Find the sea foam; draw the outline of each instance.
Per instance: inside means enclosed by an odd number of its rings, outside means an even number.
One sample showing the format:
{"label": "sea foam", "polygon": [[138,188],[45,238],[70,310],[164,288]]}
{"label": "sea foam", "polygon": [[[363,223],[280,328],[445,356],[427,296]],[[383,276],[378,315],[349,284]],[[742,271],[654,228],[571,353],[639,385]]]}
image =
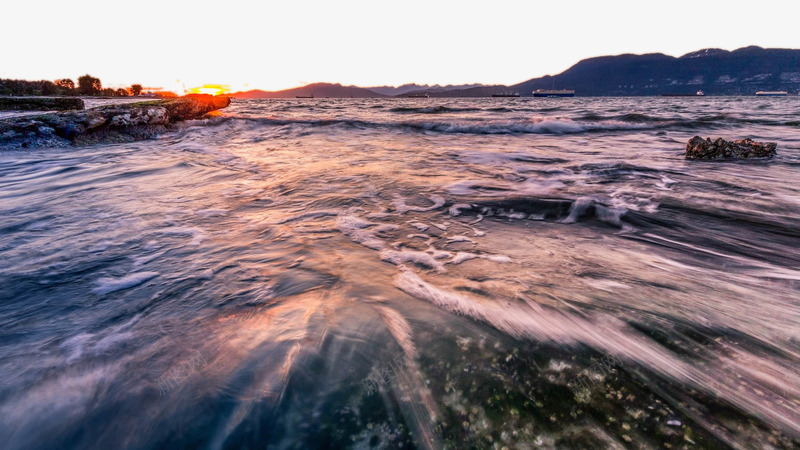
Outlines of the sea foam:
{"label": "sea foam", "polygon": [[98,295],[105,295],[114,292],[131,288],[139,285],[160,275],[158,272],[137,272],[118,278],[104,277],[96,280],[96,286],[92,290],[92,292]]}

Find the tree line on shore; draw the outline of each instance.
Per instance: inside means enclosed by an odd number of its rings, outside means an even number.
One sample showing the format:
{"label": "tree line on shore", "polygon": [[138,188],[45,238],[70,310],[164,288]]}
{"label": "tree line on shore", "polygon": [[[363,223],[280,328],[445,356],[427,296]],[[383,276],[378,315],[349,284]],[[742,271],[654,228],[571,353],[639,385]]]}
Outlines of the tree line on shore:
{"label": "tree line on shore", "polygon": [[77,86],[73,79],[66,78],[53,81],[45,80],[33,81],[9,79],[0,79],[0,95],[19,96],[33,95],[54,96],[114,96],[123,97],[141,95],[143,87],[139,84],[134,84],[127,88],[103,88],[100,79],[87,74],[78,78]]}

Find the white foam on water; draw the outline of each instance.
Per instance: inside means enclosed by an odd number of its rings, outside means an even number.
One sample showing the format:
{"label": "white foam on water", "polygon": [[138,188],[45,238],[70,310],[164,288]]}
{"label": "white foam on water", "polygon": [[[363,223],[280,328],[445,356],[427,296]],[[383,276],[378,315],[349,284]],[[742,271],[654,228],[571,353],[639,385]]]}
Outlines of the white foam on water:
{"label": "white foam on water", "polygon": [[621,219],[628,211],[626,208],[620,208],[608,207],[599,204],[595,204],[595,214],[597,218],[603,222],[611,224],[617,226],[622,227],[623,225]]}
{"label": "white foam on water", "polygon": [[477,254],[465,252],[458,252],[451,260],[446,263],[456,265],[460,264],[466,261],[478,258],[481,258],[481,256]]}
{"label": "white foam on water", "polygon": [[471,230],[476,237],[482,237],[486,235],[486,233],[468,225],[464,225]]}
{"label": "white foam on water", "polygon": [[502,255],[494,255],[478,254],[467,252],[458,252],[451,260],[446,262],[446,264],[450,264],[457,265],[470,260],[477,259],[481,259],[488,260],[493,262],[502,263],[509,263],[513,261],[508,256]]}
{"label": "white foam on water", "polygon": [[447,239],[447,244],[454,243],[463,242],[476,243],[473,240],[465,236],[461,235],[457,235],[451,237]]}
{"label": "white foam on water", "polygon": [[431,206],[425,207],[410,206],[405,203],[405,199],[397,195],[392,203],[396,212],[400,214],[404,214],[408,212],[427,212],[441,208],[447,202],[444,198],[438,195],[430,195],[429,200],[433,203]]}
{"label": "white foam on water", "polygon": [[670,190],[671,190],[672,186],[678,183],[678,181],[672,179],[665,175],[661,175],[661,182],[656,186],[661,186]]}
{"label": "white foam on water", "polygon": [[511,263],[512,261],[513,260],[509,257],[505,255],[486,255],[481,257],[491,261],[501,263]]}
{"label": "white foam on water", "polygon": [[451,205],[448,211],[451,216],[457,216],[461,215],[461,210],[467,210],[472,209],[472,206],[469,204],[460,203],[458,204]]}
{"label": "white foam on water", "polygon": [[368,221],[356,216],[344,214],[340,214],[337,218],[337,225],[340,229],[345,230],[351,230],[368,228],[377,224]]}
{"label": "white foam on water", "polygon": [[430,247],[427,251],[436,259],[443,259],[450,258],[453,256],[452,252],[437,249],[433,247]]}
{"label": "white foam on water", "polygon": [[96,287],[91,291],[98,295],[105,295],[110,293],[135,287],[160,275],[158,272],[137,272],[118,278],[104,277],[96,280]]}
{"label": "white foam on water", "polygon": [[417,233],[413,234],[408,234],[407,237],[409,239],[419,238],[427,240],[431,238],[429,235],[425,234],[422,234]]}
{"label": "white foam on water", "polygon": [[512,209],[507,213],[504,214],[504,216],[510,219],[514,219],[518,220],[525,219],[528,215],[522,212],[516,212]]}
{"label": "white foam on water", "polygon": [[469,225],[474,225],[482,221],[484,217],[484,215],[482,214],[478,214],[476,220],[473,220],[475,221],[469,223]]}
{"label": "white foam on water", "polygon": [[199,280],[210,280],[214,278],[215,273],[213,269],[206,269],[195,276]]}
{"label": "white foam on water", "polygon": [[401,265],[405,263],[413,263],[422,265],[433,269],[439,272],[446,272],[444,265],[431,255],[425,252],[409,250],[403,250],[399,251],[393,250],[387,250],[380,253],[380,258],[385,261],[390,262],[396,265]]}
{"label": "white foam on water", "polygon": [[[401,265],[400,272],[395,278],[395,284],[399,289],[416,298],[427,301],[444,310],[484,322],[513,337],[555,342],[567,345],[585,344],[611,355],[646,366],[656,372],[710,393],[785,429],[800,435],[800,375],[776,363],[739,350],[737,355],[722,352],[719,358],[698,366],[684,361],[678,356],[629,327],[623,322],[607,314],[598,313],[589,318],[581,317],[566,311],[542,307],[535,303],[521,304],[474,297],[441,289],[425,281],[407,267]],[[742,389],[745,384],[749,389]]]}
{"label": "white foam on water", "polygon": [[578,221],[579,217],[585,214],[587,210],[595,204],[595,200],[590,197],[581,197],[573,202],[570,208],[568,217],[560,220],[560,222],[565,223],[575,223]]}
{"label": "white foam on water", "polygon": [[377,231],[368,229],[376,224],[352,215],[346,214],[340,214],[337,218],[337,226],[338,230],[355,242],[369,248],[376,250],[381,250],[386,246],[386,242],[375,235]]}
{"label": "white foam on water", "polygon": [[427,225],[423,223],[419,222],[412,222],[408,224],[420,231],[427,231],[430,227]]}

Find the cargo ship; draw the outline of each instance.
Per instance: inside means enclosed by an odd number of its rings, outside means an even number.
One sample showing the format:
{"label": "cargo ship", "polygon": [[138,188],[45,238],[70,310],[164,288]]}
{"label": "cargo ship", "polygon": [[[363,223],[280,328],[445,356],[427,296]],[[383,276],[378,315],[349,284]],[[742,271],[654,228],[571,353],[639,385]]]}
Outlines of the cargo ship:
{"label": "cargo ship", "polygon": [[538,89],[533,92],[533,97],[574,97],[575,91],[566,89],[549,89],[551,90],[543,89]]}
{"label": "cargo ship", "polygon": [[772,97],[781,96],[787,96],[789,92],[783,91],[759,91],[754,94],[757,96],[768,96]]}
{"label": "cargo ship", "polygon": [[296,98],[299,99],[313,99],[314,97],[314,95],[313,94],[306,96],[300,95],[296,95]]}
{"label": "cargo ship", "polygon": [[429,94],[427,93],[423,93],[425,94],[409,94],[405,96],[408,98],[429,98]]}
{"label": "cargo ship", "polygon": [[492,97],[520,97],[520,93],[510,92],[502,92],[500,93],[492,94]]}

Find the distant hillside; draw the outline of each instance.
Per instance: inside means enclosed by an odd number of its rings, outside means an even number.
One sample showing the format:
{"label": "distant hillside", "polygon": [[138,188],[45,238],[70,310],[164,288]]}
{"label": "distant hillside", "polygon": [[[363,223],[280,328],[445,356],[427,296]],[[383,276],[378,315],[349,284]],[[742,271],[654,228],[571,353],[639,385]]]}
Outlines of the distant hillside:
{"label": "distant hillside", "polygon": [[782,49],[768,49],[753,46],[731,51],[716,49],[705,49],[690,53],[678,58],[658,53],[641,55],[626,54],[585,59],[558,75],[536,78],[514,85],[509,88],[529,96],[534,89],[576,89],[576,95],[589,96],[682,94],[692,94],[701,89],[706,95],[751,95],[760,90],[783,90],[796,94],[800,87],[800,50]]}
{"label": "distant hillside", "polygon": [[229,94],[230,97],[244,99],[275,98],[295,98],[298,96],[313,96],[316,98],[378,98],[386,96],[367,89],[354,86],[342,86],[341,84],[319,83],[315,83],[301,87],[279,91],[270,91],[254,90]]}
{"label": "distant hillside", "polygon": [[421,93],[426,92],[430,93],[435,92],[440,92],[465,89],[483,86],[479,83],[460,85],[421,85],[414,83],[396,87],[392,86],[387,86],[367,87],[366,89],[388,96],[399,96],[410,92]]}
{"label": "distant hillside", "polygon": [[442,98],[451,97],[490,97],[494,94],[513,92],[519,92],[508,86],[504,85],[474,85],[476,86],[464,88],[442,91],[438,91],[422,90],[409,92],[401,96],[427,94],[431,97],[438,97]]}
{"label": "distant hillside", "polygon": [[800,50],[786,49],[768,49],[752,46],[730,51],[712,48],[699,50],[679,57],[670,56],[659,53],[639,55],[627,54],[584,59],[558,75],[535,78],[511,86],[474,84],[439,86],[408,84],[399,87],[385,86],[363,88],[338,84],[318,83],[282,91],[251,91],[232,94],[234,98],[292,98],[313,95],[317,98],[372,98],[392,96],[401,97],[426,94],[432,97],[489,97],[493,94],[513,92],[529,97],[535,89],[574,89],[577,96],[633,96],[669,94],[693,94],[701,89],[707,95],[752,95],[759,90],[778,90],[797,94],[800,89]]}

